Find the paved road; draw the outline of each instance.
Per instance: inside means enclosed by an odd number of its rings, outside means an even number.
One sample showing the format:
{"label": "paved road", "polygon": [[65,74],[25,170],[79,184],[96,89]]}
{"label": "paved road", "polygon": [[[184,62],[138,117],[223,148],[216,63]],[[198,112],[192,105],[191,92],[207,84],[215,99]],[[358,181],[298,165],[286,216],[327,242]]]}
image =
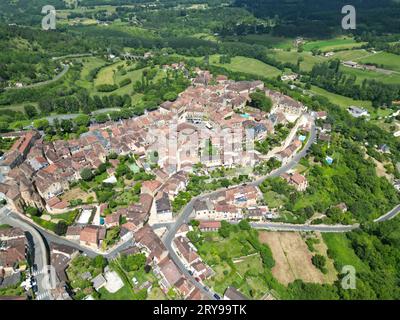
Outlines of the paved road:
{"label": "paved road", "polygon": [[[76,118],[81,115],[83,115],[80,113],[75,113],[71,114],[62,114],[49,116],[45,118],[47,120],[52,124],[56,118],[57,119],[60,121],[65,120],[72,120]],[[119,111],[122,109],[120,108],[106,108],[102,109],[96,110],[91,113],[92,119],[94,119],[94,116],[101,113],[107,113],[115,111]]]}
{"label": "paved road", "polygon": [[65,64],[63,70],[53,78],[53,79],[28,85],[21,87],[8,87],[4,89],[7,90],[19,90],[23,89],[32,88],[38,87],[50,84],[57,81],[67,73],[70,67],[68,64]]}
{"label": "paved road", "polygon": [[56,235],[46,230],[35,224],[22,215],[18,213],[14,212],[7,208],[8,218],[9,217],[17,221],[20,221],[35,229],[47,243],[52,243],[69,246],[78,250],[90,257],[95,257],[98,255],[102,255],[108,259],[112,259],[116,257],[120,251],[122,251],[134,245],[132,239],[131,239],[122,243],[115,247],[110,251],[100,253],[87,247],[83,246],[78,243]]}
{"label": "paved road", "polygon": [[386,214],[374,220],[374,222],[380,222],[387,221],[392,219],[400,213],[400,205],[396,206],[396,207]]}
{"label": "paved road", "polygon": [[[28,234],[27,237],[30,242],[30,248],[33,254],[33,263],[37,265],[37,270],[47,270],[47,266],[49,265],[49,258],[46,246],[44,241],[39,232],[33,227],[27,223],[18,218],[20,217],[15,218],[11,212],[6,208],[2,208],[0,211],[0,224],[7,224],[16,227],[20,228]],[[46,271],[46,275],[42,273],[37,274],[36,278],[38,289],[37,295],[43,296],[43,300],[47,300],[49,298],[48,291],[51,287],[49,277]]]}

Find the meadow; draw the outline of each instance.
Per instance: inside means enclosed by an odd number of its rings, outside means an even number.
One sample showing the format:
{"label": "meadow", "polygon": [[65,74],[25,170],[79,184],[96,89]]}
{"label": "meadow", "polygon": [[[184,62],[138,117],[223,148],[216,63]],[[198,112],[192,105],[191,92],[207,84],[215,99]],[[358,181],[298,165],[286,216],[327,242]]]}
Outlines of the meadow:
{"label": "meadow", "polygon": [[345,37],[339,37],[341,38],[336,38],[327,40],[311,41],[304,44],[303,49],[306,51],[310,51],[314,49],[318,49],[324,52],[340,50],[347,49],[357,48],[360,47],[366,43],[360,42],[356,42],[353,38]]}
{"label": "meadow", "polygon": [[219,55],[214,55],[210,57],[210,63],[217,66],[223,67],[234,72],[238,72],[254,74],[254,75],[269,78],[274,78],[283,73],[278,69],[274,67],[255,59],[239,56],[232,58],[231,63],[227,64],[221,64],[219,61]]}

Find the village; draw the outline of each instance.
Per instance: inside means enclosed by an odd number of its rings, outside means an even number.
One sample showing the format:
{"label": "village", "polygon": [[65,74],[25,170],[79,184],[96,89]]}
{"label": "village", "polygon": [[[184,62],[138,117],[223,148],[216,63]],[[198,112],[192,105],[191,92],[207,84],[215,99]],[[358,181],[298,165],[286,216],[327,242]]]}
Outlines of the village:
{"label": "village", "polygon": [[[175,102],[164,102],[159,109],[131,119],[91,125],[89,131],[76,140],[47,142],[43,138],[43,133],[33,130],[8,134],[9,138],[17,139],[11,149],[5,154],[0,166],[1,177],[0,194],[12,210],[24,215],[30,221],[70,242],[74,247],[100,254],[106,254],[127,243],[134,243],[134,251],[145,253],[147,264],[152,266],[164,292],[174,288],[183,298],[198,299],[202,294],[182,273],[170,256],[161,239],[167,229],[151,227],[164,223],[173,223],[179,213],[173,210],[173,201],[188,185],[196,167],[200,167],[203,174],[210,175],[214,170],[222,168],[239,172],[273,158],[284,165],[303,147],[307,136],[298,134],[310,132],[314,117],[306,113],[306,107],[289,97],[264,87],[261,81],[232,81],[224,76],[213,76],[210,72],[197,69],[197,77],[192,80],[192,86],[182,93]],[[222,220],[237,222],[245,218],[258,223],[276,218],[280,215],[261,201],[262,194],[256,185],[246,184],[227,188],[211,198],[195,201],[192,217],[200,222],[199,229],[205,231],[218,230]],[[201,281],[212,275],[214,271],[203,262],[186,235],[193,227],[183,223],[173,241],[173,247],[192,276]],[[66,280],[65,270],[78,250],[65,246],[51,247],[51,257],[57,260],[57,275],[62,288]],[[283,142],[265,155],[254,149],[254,143],[274,134],[276,128],[291,124],[291,131]],[[274,103],[269,113],[248,105],[253,92],[264,93]],[[308,185],[306,177],[293,171],[281,176],[299,191],[305,191]],[[104,275],[89,276],[96,291],[107,284],[107,277],[113,279],[119,277],[106,271]],[[23,260],[21,256],[6,264],[8,268]],[[259,174],[250,172],[251,179],[259,178]]]}

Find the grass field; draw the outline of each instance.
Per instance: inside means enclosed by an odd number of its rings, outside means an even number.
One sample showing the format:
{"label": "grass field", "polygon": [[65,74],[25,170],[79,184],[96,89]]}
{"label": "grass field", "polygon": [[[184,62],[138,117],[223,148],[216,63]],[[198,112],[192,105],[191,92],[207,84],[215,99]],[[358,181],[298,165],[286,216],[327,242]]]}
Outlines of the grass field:
{"label": "grass field", "polygon": [[266,34],[251,34],[253,35],[237,36],[232,36],[224,38],[224,41],[228,41],[237,42],[235,41],[243,42],[251,44],[263,45],[269,48],[274,48],[283,49],[292,48],[293,39],[289,38],[280,37],[276,37]]}
{"label": "grass field", "polygon": [[360,84],[364,81],[364,79],[370,80],[374,80],[387,84],[399,84],[400,82],[400,74],[398,73],[387,74],[380,72],[363,70],[355,69],[348,67],[341,66],[341,70],[347,74],[356,76],[357,78],[357,83]]}
{"label": "grass field", "polygon": [[318,95],[324,96],[329,99],[332,103],[336,104],[344,108],[348,108],[350,106],[359,106],[363,107],[367,109],[371,112],[374,110],[370,101],[366,101],[356,100],[336,94],[330,92],[321,88],[314,86],[311,87],[311,92]]}
{"label": "grass field", "polygon": [[363,58],[367,57],[373,54],[363,49],[357,49],[355,50],[346,50],[335,52],[334,55],[329,58],[330,59],[339,59],[343,61],[358,61]]}
{"label": "grass field", "polygon": [[307,42],[302,48],[306,51],[310,51],[313,49],[318,49],[324,52],[354,48],[360,47],[366,43],[358,42],[356,42],[353,38],[345,37],[341,37],[339,38],[324,40]]}
{"label": "grass field", "polygon": [[300,66],[301,70],[306,71],[311,71],[314,65],[328,60],[320,56],[314,56],[309,52],[305,52],[299,53],[296,51],[271,50],[269,53],[271,55],[277,60],[284,63],[290,63],[296,65],[299,58],[301,57],[303,60]]}
{"label": "grass field", "polygon": [[362,262],[355,253],[353,249],[351,248],[350,243],[345,234],[329,233],[324,233],[322,236],[326,245],[331,252],[334,258],[336,264],[339,269],[346,265],[350,265],[354,266],[357,272],[365,272],[369,270],[369,267]]}
{"label": "grass field", "polygon": [[96,79],[95,80],[95,86],[97,86],[105,84],[115,84],[115,80],[116,72],[118,71],[118,67],[125,67],[126,65],[125,61],[120,61],[109,66],[102,68],[97,75]]}
{"label": "grass field", "polygon": [[219,64],[219,55],[215,55],[210,57],[210,63],[214,65],[223,67],[229,70],[236,72],[240,72],[254,74],[254,75],[269,78],[274,78],[282,73],[280,70],[276,68],[266,64],[258,60],[239,56],[232,58],[231,64]]}
{"label": "grass field", "polygon": [[393,54],[385,52],[378,52],[380,53],[363,58],[359,60],[358,61],[362,63],[366,63],[377,64],[378,66],[382,66],[383,68],[395,71],[400,72],[400,56],[398,55]]}

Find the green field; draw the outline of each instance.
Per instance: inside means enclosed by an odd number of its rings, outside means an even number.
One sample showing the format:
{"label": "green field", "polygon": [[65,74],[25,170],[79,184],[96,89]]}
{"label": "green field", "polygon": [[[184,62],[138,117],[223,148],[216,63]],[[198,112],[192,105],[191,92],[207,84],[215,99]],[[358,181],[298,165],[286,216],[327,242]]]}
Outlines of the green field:
{"label": "green field", "polygon": [[293,44],[293,39],[289,38],[279,37],[272,36],[268,34],[250,34],[252,35],[238,36],[232,36],[224,38],[224,41],[241,42],[266,46],[266,47],[271,48],[285,49],[292,48]]}
{"label": "green field", "polygon": [[269,53],[271,55],[280,62],[285,63],[290,63],[296,65],[300,56],[303,60],[300,65],[301,70],[306,71],[311,71],[314,65],[318,63],[321,63],[328,60],[326,58],[319,56],[314,56],[309,52],[305,52],[299,53],[296,51],[271,50]]}
{"label": "green field", "polygon": [[348,67],[341,66],[341,71],[345,72],[346,74],[353,75],[357,77],[357,79],[356,83],[361,84],[365,79],[370,80],[374,80],[387,84],[399,84],[400,82],[400,73],[384,74],[386,73],[381,72],[364,70],[356,69]]}
{"label": "green field", "polygon": [[319,95],[324,96],[330,100],[330,102],[331,102],[340,106],[347,109],[350,106],[358,106],[363,107],[370,111],[371,113],[374,109],[372,107],[372,102],[368,101],[355,100],[347,97],[332,93],[316,86],[312,86],[311,90],[310,91],[315,94]]}
{"label": "green field", "polygon": [[344,265],[350,265],[354,266],[357,272],[365,272],[369,270],[369,267],[361,261],[359,257],[355,253],[353,249],[351,248],[350,243],[345,234],[327,233],[323,233],[322,235],[325,243],[330,251],[331,251],[335,261],[340,270]]}
{"label": "green field", "polygon": [[318,49],[324,52],[339,50],[355,48],[360,47],[366,43],[358,42],[357,43],[354,39],[346,37],[341,37],[343,38],[338,38],[326,40],[316,41],[307,42],[302,48],[306,51],[310,51],[313,49]]}
{"label": "green field", "polygon": [[219,64],[219,55],[215,55],[210,57],[210,63],[217,66],[223,67],[234,72],[248,73],[263,77],[270,78],[274,78],[282,73],[280,70],[255,59],[243,57],[240,56],[232,58],[231,63],[227,64]]}
{"label": "green field", "polygon": [[98,57],[86,57],[84,58],[78,59],[83,65],[83,67],[81,73],[80,78],[77,82],[78,85],[83,87],[87,89],[92,89],[93,87],[93,82],[89,81],[89,76],[92,71],[105,65],[106,64],[105,60],[102,59]]}
{"label": "green field", "polygon": [[385,52],[379,52],[379,53],[360,59],[359,62],[364,63],[377,64],[375,65],[381,66],[386,69],[389,69],[395,71],[400,72],[400,56],[398,55],[393,54]]}
{"label": "green field", "polygon": [[115,84],[115,78],[118,67],[125,67],[126,65],[125,61],[121,61],[101,69],[97,75],[96,79],[95,80],[95,86],[97,86],[105,84],[111,84],[109,85]]}
{"label": "green field", "polygon": [[329,59],[339,59],[343,61],[358,61],[363,58],[367,57],[373,54],[363,49],[357,49],[355,50],[346,50],[335,52],[333,56],[329,57]]}

